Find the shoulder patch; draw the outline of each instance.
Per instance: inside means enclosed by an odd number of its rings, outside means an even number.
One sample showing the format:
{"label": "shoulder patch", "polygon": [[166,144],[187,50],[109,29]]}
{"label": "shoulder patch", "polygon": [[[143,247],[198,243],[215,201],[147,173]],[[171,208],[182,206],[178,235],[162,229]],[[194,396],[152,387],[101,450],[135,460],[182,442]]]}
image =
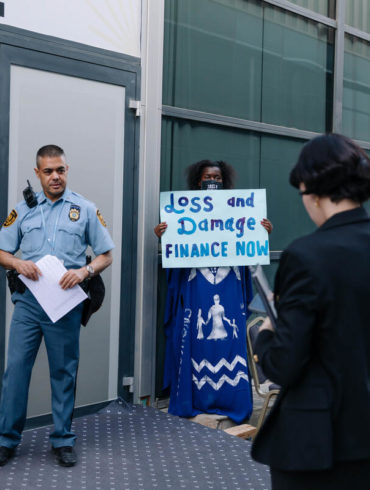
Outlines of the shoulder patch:
{"label": "shoulder patch", "polygon": [[13,209],[10,213],[9,215],[3,224],[4,227],[8,227],[12,225],[16,220],[18,216],[18,215],[15,209]]}
{"label": "shoulder patch", "polygon": [[106,223],[103,218],[99,210],[97,210],[96,213],[99,220],[101,224],[105,227],[106,227]]}

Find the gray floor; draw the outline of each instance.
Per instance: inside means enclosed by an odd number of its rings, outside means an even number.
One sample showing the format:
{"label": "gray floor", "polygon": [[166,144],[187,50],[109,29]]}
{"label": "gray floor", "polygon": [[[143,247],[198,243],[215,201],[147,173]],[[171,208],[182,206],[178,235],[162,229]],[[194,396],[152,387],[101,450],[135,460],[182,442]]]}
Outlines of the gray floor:
{"label": "gray floor", "polygon": [[47,427],[26,431],[15,456],[8,464],[0,469],[0,489],[5,490],[40,489],[49,490],[76,489],[80,490],[157,489],[177,488],[194,489],[232,489],[265,490],[270,488],[270,482],[268,468],[253,461],[250,456],[250,442],[229,435],[219,430],[210,429],[181,418],[170,415],[153,408],[145,408],[114,402],[99,413],[76,419],[73,424],[78,440],[76,447],[79,459],[78,464],[72,468],[63,468],[57,465],[50,451],[48,436],[53,428]]}

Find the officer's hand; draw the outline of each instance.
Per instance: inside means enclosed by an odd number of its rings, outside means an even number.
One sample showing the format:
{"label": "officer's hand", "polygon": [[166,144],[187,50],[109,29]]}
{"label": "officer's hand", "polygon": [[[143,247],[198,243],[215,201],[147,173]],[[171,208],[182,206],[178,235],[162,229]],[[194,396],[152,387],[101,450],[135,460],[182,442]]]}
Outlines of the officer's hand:
{"label": "officer's hand", "polygon": [[40,270],[34,262],[19,259],[15,265],[15,268],[18,273],[23,275],[29,279],[36,281],[38,280],[39,276],[43,275],[42,274]]}
{"label": "officer's hand", "polygon": [[59,283],[62,289],[66,290],[71,288],[80,283],[85,279],[87,278],[88,274],[88,273],[85,267],[84,267],[80,269],[71,269],[64,274]]}
{"label": "officer's hand", "polygon": [[161,222],[154,228],[154,232],[158,238],[160,238],[166,230],[168,225],[167,224],[166,222]]}

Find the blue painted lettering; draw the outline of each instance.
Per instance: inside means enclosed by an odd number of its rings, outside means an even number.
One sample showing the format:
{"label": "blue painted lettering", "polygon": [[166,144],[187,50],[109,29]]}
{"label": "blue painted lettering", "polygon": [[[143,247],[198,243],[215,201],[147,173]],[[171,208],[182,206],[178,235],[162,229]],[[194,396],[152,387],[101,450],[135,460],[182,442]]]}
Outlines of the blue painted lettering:
{"label": "blue painted lettering", "polygon": [[201,206],[197,201],[201,200],[200,199],[200,197],[194,197],[191,199],[191,203],[193,207],[190,207],[190,211],[196,213],[197,213],[201,210]]}
{"label": "blue painted lettering", "polygon": [[222,232],[224,228],[224,224],[222,219],[211,219],[211,228],[212,232],[217,226]]}
{"label": "blue painted lettering", "polygon": [[215,251],[215,247],[217,246],[218,248],[220,244],[217,242],[213,242],[211,245],[211,252],[212,256],[217,257],[221,254],[220,253]]}
{"label": "blue painted lettering", "polygon": [[191,257],[199,257],[200,255],[197,244],[193,244],[192,247],[191,253]]}
{"label": "blue painted lettering", "polygon": [[226,220],[225,225],[225,230],[232,231],[234,231],[234,227],[233,226],[234,222],[234,218],[230,218]]}
{"label": "blue painted lettering", "polygon": [[165,253],[167,259],[173,252],[172,251],[172,244],[166,244],[166,246]]}
{"label": "blue painted lettering", "polygon": [[209,243],[201,243],[200,246],[200,252],[201,256],[209,256],[210,252],[210,250]]}
{"label": "blue painted lettering", "polygon": [[255,242],[251,241],[250,240],[247,244],[246,249],[247,255],[248,257],[252,257],[255,256]]}
{"label": "blue painted lettering", "polygon": [[210,196],[205,196],[203,202],[209,207],[204,207],[204,211],[207,212],[209,212],[213,210],[212,197]]}
{"label": "blue painted lettering", "polygon": [[243,207],[247,206],[250,207],[254,207],[254,192],[252,192],[250,196],[246,199],[242,197],[232,197],[227,200],[227,204],[232,207]]}
{"label": "blue painted lettering", "polygon": [[183,196],[178,199],[178,201],[179,205],[183,207],[186,207],[189,203],[189,199],[185,196]]}
{"label": "blue painted lettering", "polygon": [[263,255],[268,256],[269,250],[269,245],[268,240],[266,240],[264,245],[263,245],[258,241],[256,242],[257,246],[257,253],[259,256]]}
{"label": "blue painted lettering", "polygon": [[256,222],[255,218],[251,217],[247,220],[247,225],[248,229],[253,230],[255,229]]}
{"label": "blue painted lettering", "polygon": [[[195,232],[196,228],[196,223],[193,219],[188,217],[184,217],[184,218],[179,219],[178,222],[181,226],[177,231],[179,235],[184,235],[182,234],[188,235],[192,234]],[[186,230],[185,222],[189,223],[191,227],[190,229]]]}
{"label": "blue painted lettering", "polygon": [[237,220],[235,225],[237,230],[240,232],[236,234],[237,238],[241,238],[244,234],[244,227],[246,218],[244,217],[242,217]]}
{"label": "blue painted lettering", "polygon": [[241,242],[237,241],[236,244],[236,254],[237,256],[242,255],[244,256],[245,254],[245,242]]}
{"label": "blue painted lettering", "polygon": [[208,229],[208,221],[209,220],[205,219],[201,221],[200,221],[198,225],[199,230],[204,231],[208,231],[209,227]]}
{"label": "blue painted lettering", "polygon": [[180,244],[179,249],[180,247],[180,257],[189,257],[189,245],[187,244]]}
{"label": "blue painted lettering", "polygon": [[185,211],[183,210],[177,210],[175,209],[174,200],[174,195],[172,192],[170,195],[170,204],[165,206],[164,208],[167,213],[171,213],[173,212],[179,214],[183,213]]}
{"label": "blue painted lettering", "polygon": [[252,192],[250,196],[246,200],[246,206],[253,207],[254,207],[254,192]]}

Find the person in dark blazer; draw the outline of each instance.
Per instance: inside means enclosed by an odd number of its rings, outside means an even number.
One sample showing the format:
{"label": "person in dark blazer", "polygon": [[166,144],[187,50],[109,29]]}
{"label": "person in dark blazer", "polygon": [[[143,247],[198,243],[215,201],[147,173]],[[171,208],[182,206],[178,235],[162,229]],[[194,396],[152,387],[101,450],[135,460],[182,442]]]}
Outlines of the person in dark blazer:
{"label": "person in dark blazer", "polygon": [[270,413],[253,442],[252,455],[255,460],[270,466],[273,490],[366,489],[370,487],[370,218],[362,205],[370,196],[370,161],[365,152],[350,139],[338,134],[327,134],[316,137],[304,146],[297,162],[290,175],[290,183],[300,191],[305,209],[318,228],[315,232],[296,240],[283,252],[275,281],[274,295],[278,315],[275,331],[267,318],[261,326],[255,348],[259,363],[267,377],[281,386],[281,391]]}

